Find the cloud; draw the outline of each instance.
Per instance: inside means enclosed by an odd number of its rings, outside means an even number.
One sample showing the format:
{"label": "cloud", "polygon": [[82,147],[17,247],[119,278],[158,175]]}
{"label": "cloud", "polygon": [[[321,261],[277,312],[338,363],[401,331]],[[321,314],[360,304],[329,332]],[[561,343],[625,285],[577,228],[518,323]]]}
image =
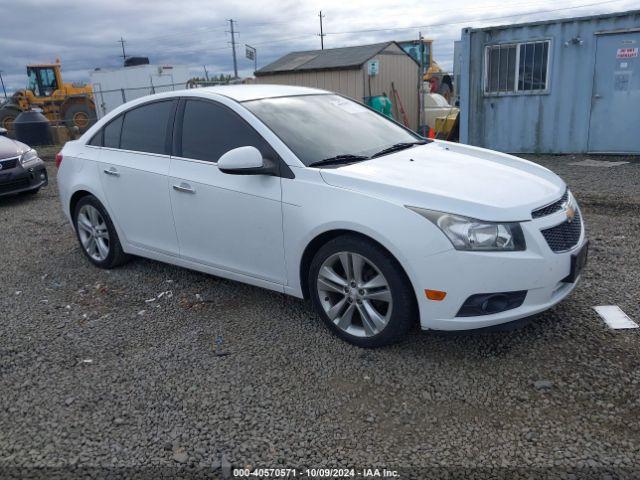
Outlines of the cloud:
{"label": "cloud", "polygon": [[[596,3],[596,0],[574,0],[561,4],[551,0],[515,0],[499,2],[495,0],[459,0],[440,4],[418,0],[397,0],[393,2],[374,0],[346,2],[342,0],[314,0],[303,2],[288,0],[223,1],[199,0],[171,1],[131,0],[22,0],[18,2],[0,2],[0,18],[5,19],[0,35],[0,68],[9,91],[21,88],[26,84],[25,64],[62,60],[64,78],[73,81],[87,81],[91,69],[121,66],[122,60],[119,39],[124,37],[127,54],[149,56],[152,63],[189,65],[195,74],[202,75],[202,64],[213,74],[231,73],[232,67],[228,18],[237,20],[238,64],[241,75],[251,75],[253,63],[244,58],[244,43],[257,47],[259,64],[264,65],[290,51],[319,48],[319,9],[324,10],[325,48],[416,38],[420,29],[426,38],[434,38],[434,58],[446,69],[451,69],[454,40],[458,39],[463,26],[479,26],[627,10],[636,6],[636,0],[603,1],[596,5],[540,14],[534,12]],[[520,15],[507,19],[490,20],[512,14]],[[385,31],[378,29],[407,27]]]}

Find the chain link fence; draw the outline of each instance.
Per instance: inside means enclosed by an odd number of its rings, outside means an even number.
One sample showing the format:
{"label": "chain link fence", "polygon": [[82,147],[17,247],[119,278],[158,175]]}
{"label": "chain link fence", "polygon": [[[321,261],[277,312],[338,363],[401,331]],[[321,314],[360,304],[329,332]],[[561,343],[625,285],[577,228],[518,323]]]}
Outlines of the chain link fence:
{"label": "chain link fence", "polygon": [[[111,111],[123,104],[142,97],[159,93],[221,85],[225,85],[234,82],[214,81],[195,79],[178,83],[163,83],[156,86],[151,78],[149,85],[114,89],[101,89],[99,85],[93,84],[93,96],[79,97],[72,99],[73,107],[69,108],[63,113],[44,104],[42,109],[37,105],[32,106],[32,110],[43,114],[43,116],[34,116],[32,120],[24,117],[19,120],[19,125],[34,129],[47,123],[51,131],[42,137],[51,139],[47,141],[53,144],[62,144],[69,140],[76,139],[88,128]],[[0,135],[6,136],[20,140],[20,135],[16,135],[16,129],[13,123],[23,111],[18,105],[17,98],[9,97],[0,103]]]}

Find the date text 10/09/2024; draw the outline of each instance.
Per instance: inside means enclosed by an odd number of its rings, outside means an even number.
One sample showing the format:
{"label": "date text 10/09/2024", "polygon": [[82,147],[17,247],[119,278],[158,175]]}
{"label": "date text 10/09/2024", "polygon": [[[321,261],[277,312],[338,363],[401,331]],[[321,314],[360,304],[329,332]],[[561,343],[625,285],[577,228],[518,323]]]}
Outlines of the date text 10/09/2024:
{"label": "date text 10/09/2024", "polygon": [[397,471],[388,469],[366,468],[365,469],[339,468],[317,468],[306,469],[284,468],[255,468],[253,469],[233,469],[233,478],[239,478],[243,477],[252,478],[285,478],[289,477],[312,478],[396,478],[400,476]]}

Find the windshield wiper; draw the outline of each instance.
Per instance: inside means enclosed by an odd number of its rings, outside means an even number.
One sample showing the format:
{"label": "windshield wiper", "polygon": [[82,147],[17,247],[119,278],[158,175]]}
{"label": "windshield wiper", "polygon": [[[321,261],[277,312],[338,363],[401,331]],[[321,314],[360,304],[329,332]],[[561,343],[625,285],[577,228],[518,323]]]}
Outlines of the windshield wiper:
{"label": "windshield wiper", "polygon": [[352,163],[356,161],[368,160],[370,157],[362,155],[348,154],[341,154],[335,156],[313,162],[308,165],[310,167],[315,166],[328,165],[343,164]]}
{"label": "windshield wiper", "polygon": [[423,145],[429,142],[423,140],[419,140],[414,142],[403,142],[397,143],[382,150],[378,152],[371,156],[371,158],[375,158],[384,155],[394,152],[410,148],[416,145]]}

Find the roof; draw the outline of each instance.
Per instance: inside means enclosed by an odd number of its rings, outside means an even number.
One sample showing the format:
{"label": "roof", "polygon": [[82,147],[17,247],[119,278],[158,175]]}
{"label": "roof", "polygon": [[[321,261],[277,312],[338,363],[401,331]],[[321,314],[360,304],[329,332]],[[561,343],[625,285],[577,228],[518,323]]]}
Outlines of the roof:
{"label": "roof", "polygon": [[209,97],[215,99],[217,95],[226,97],[237,102],[241,102],[269,98],[292,96],[327,94],[333,93],[328,91],[319,89],[304,87],[284,85],[256,84],[243,84],[239,85],[226,85],[171,91],[144,96],[130,101],[113,110],[125,109],[137,104],[144,103],[156,99],[186,97]]}
{"label": "roof", "polygon": [[188,90],[190,92],[219,94],[227,97],[239,102],[268,98],[291,96],[322,94],[326,94],[331,93],[325,90],[305,87],[282,85],[258,84],[246,84],[244,85],[226,85],[201,88]]}
{"label": "roof", "polygon": [[261,68],[255,72],[256,77],[268,74],[298,71],[345,69],[359,68],[370,59],[384,50],[392,44],[398,45],[395,41],[364,45],[329,49],[292,52]]}
{"label": "roof", "polygon": [[469,27],[462,30],[475,32],[482,31],[488,31],[514,28],[518,28],[561,23],[567,23],[605,19],[612,18],[629,16],[640,15],[640,10],[630,10],[628,11],[619,12],[577,17],[571,17],[547,20],[529,22],[513,24],[509,24],[478,28]]}

